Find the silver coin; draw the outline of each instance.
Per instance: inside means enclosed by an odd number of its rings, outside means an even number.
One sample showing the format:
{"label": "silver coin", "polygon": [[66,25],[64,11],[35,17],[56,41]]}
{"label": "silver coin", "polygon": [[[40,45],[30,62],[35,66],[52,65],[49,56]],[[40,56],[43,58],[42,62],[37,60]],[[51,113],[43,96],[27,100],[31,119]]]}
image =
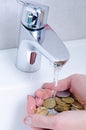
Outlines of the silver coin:
{"label": "silver coin", "polygon": [[48,113],[51,114],[58,114],[60,112],[55,111],[55,109],[48,109]]}
{"label": "silver coin", "polygon": [[71,95],[71,93],[67,90],[63,91],[60,91],[56,93],[56,96],[61,97],[67,97]]}

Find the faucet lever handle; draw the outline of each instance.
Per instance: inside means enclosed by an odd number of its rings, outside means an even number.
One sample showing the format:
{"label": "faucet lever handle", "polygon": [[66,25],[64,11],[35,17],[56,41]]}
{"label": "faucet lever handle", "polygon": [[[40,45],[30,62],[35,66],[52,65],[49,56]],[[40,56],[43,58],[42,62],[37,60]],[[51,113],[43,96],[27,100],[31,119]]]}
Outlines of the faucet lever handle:
{"label": "faucet lever handle", "polygon": [[46,23],[47,23],[47,19],[49,7],[44,5],[42,5],[35,3],[37,4],[31,3],[27,3],[26,1],[23,5],[22,17],[21,22],[22,20],[23,25],[30,29],[40,29],[44,27],[45,27]]}

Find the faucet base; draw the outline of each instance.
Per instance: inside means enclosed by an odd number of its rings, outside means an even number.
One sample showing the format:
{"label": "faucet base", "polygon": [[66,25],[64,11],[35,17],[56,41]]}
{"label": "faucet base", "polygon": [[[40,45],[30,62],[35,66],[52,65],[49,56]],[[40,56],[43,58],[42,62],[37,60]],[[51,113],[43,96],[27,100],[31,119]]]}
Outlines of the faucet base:
{"label": "faucet base", "polygon": [[15,64],[16,68],[21,71],[27,73],[32,73],[37,71],[41,68],[40,67],[38,68],[32,69],[34,68],[31,69],[30,67],[29,69],[20,67],[18,64]]}
{"label": "faucet base", "polygon": [[37,5],[33,3],[34,4],[26,3],[26,1],[23,7],[21,21],[20,29],[19,44],[17,56],[16,61],[16,67],[25,72],[32,72],[36,71],[40,69],[41,58],[41,54],[44,56],[51,62],[56,66],[58,66],[62,65],[67,62],[69,58],[69,54],[66,47],[64,45],[60,38],[57,35],[52,29],[49,25],[46,24],[47,22],[48,7],[47,6]]}
{"label": "faucet base", "polygon": [[32,46],[28,43],[31,41],[22,40],[20,47],[18,49],[16,60],[16,67],[20,70],[24,72],[34,72],[39,70],[40,68],[41,60],[41,56],[40,52],[35,49],[36,48],[31,48]]}

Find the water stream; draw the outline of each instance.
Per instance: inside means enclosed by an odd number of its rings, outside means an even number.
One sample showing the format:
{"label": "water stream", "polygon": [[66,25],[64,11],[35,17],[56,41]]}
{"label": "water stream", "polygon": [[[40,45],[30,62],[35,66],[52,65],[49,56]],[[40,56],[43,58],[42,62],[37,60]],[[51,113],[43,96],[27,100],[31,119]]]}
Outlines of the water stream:
{"label": "water stream", "polygon": [[[59,74],[62,68],[62,65],[58,66],[53,66],[53,76],[54,88],[58,87]],[[55,88],[53,91],[53,96],[55,96]]]}

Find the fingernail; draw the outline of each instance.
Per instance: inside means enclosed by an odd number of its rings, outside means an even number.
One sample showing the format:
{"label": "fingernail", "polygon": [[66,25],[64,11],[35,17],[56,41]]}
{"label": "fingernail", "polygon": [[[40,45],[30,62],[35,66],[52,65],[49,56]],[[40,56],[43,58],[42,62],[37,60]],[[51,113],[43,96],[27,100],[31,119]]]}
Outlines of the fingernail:
{"label": "fingernail", "polygon": [[29,117],[25,117],[24,119],[24,123],[27,125],[31,125],[31,118]]}

